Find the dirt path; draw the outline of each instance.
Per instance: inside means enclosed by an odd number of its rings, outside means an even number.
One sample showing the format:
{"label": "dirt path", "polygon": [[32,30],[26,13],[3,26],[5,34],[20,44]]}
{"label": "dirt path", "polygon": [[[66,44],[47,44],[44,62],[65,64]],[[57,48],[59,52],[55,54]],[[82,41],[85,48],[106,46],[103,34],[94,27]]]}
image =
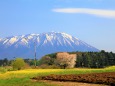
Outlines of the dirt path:
{"label": "dirt path", "polygon": [[109,85],[98,84],[94,84],[86,83],[74,82],[64,82],[56,81],[44,80],[40,80],[40,81],[50,84],[60,86],[107,86]]}

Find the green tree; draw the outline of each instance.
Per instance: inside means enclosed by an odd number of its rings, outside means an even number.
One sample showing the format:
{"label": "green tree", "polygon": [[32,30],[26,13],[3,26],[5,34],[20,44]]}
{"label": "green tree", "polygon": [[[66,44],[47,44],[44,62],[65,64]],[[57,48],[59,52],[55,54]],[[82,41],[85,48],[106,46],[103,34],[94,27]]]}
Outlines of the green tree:
{"label": "green tree", "polygon": [[24,68],[25,64],[24,60],[21,58],[16,58],[12,63],[13,69],[15,69],[19,70],[23,68]]}
{"label": "green tree", "polygon": [[3,60],[3,65],[6,66],[8,65],[8,60],[9,59],[5,58]]}
{"label": "green tree", "polygon": [[54,58],[52,58],[49,56],[45,56],[41,58],[38,62],[38,66],[45,64],[48,65],[53,65],[54,63]]}

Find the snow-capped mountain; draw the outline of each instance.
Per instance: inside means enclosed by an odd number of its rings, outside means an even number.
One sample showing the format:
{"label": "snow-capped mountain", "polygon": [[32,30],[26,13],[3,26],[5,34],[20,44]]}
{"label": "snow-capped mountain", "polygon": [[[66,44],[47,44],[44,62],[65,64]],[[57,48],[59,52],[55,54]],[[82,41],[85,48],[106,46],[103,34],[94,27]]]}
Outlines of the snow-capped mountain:
{"label": "snow-capped mountain", "polygon": [[47,54],[58,52],[63,52],[63,51],[67,52],[76,51],[96,51],[98,52],[99,50],[80,40],[79,39],[65,33],[54,32],[50,32],[48,33],[36,34],[32,34],[17,36],[8,37],[4,38],[0,38],[0,59],[4,58],[8,58],[10,59],[14,57],[32,58],[34,57],[34,50],[36,46],[37,58],[39,58]]}

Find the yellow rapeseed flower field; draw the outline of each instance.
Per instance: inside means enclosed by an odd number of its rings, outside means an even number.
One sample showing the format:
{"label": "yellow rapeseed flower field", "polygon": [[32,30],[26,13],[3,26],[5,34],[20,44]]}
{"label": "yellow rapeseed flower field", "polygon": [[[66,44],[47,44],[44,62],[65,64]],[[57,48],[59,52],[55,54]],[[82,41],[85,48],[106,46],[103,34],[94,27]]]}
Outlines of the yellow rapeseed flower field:
{"label": "yellow rapeseed flower field", "polygon": [[42,75],[43,74],[44,75],[50,73],[54,73],[55,75],[55,72],[59,72],[63,70],[60,69],[25,69],[25,70],[11,71],[9,71],[5,73],[0,74],[0,79],[4,79],[13,78],[17,77],[15,78],[29,77],[37,75]]}
{"label": "yellow rapeseed flower field", "polygon": [[28,77],[28,78],[41,75],[44,76],[42,75],[55,74],[82,74],[86,73],[101,72],[115,72],[115,66],[113,66],[109,67],[100,69],[94,69],[82,68],[68,69],[27,69],[15,71],[8,71],[5,73],[0,74],[0,79],[4,79],[17,78],[21,78]]}

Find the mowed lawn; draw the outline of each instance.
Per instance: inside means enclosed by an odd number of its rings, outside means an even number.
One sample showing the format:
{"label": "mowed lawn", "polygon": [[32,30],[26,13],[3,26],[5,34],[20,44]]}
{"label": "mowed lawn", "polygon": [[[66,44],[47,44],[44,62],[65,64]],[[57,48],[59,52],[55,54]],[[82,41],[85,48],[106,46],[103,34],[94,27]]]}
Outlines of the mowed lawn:
{"label": "mowed lawn", "polygon": [[28,69],[16,71],[8,71],[4,73],[1,73],[0,71],[0,86],[56,86],[56,85],[40,81],[34,81],[29,78],[31,78],[37,76],[43,76],[53,74],[63,74],[61,75],[66,74],[78,74],[93,73],[108,72],[115,72],[115,66],[110,67],[101,69],[93,69],[83,68],[67,69]]}

